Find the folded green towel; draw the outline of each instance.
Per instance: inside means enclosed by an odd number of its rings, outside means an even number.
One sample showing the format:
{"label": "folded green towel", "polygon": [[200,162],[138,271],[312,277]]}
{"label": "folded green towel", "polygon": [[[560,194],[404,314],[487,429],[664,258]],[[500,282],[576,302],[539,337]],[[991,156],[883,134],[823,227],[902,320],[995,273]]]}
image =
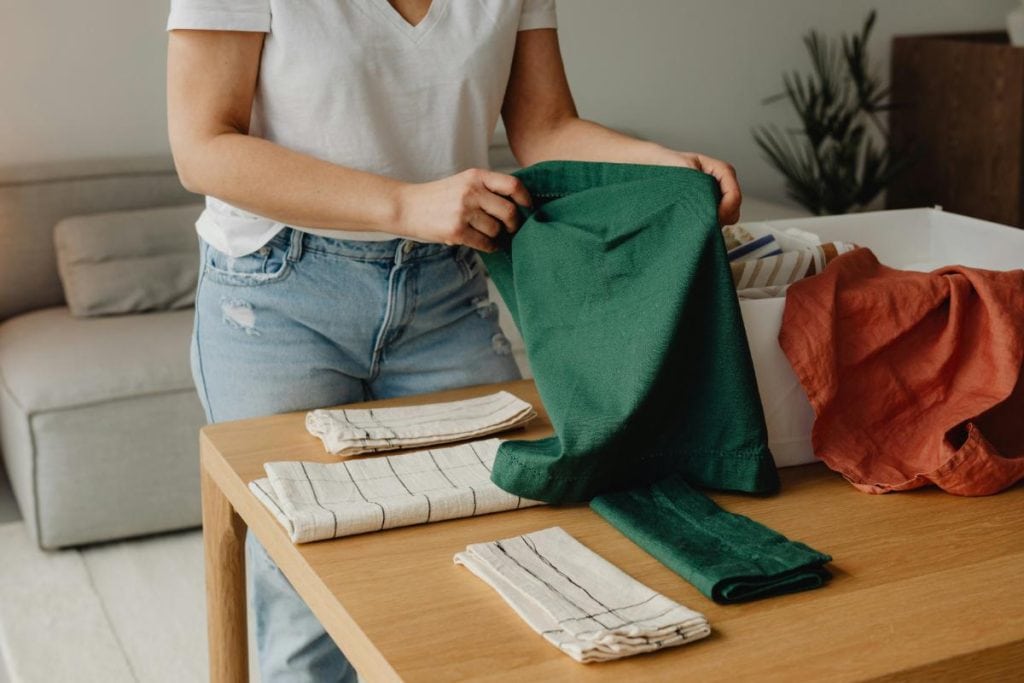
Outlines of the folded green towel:
{"label": "folded green towel", "polygon": [[601,492],[646,484],[674,472],[682,472],[690,482],[703,486],[749,492],[769,492],[779,486],[750,355],[717,216],[718,186],[712,175],[680,167],[558,161],[541,163],[515,172],[534,199],[534,209],[505,250],[482,256],[523,337],[536,385],[557,436],[537,441],[506,441],[499,450],[492,478],[501,488],[528,498],[554,503],[586,500]]}
{"label": "folded green towel", "polygon": [[745,516],[727,512],[676,475],[647,487],[595,497],[590,504],[595,511],[643,549],[698,588],[703,594],[719,603],[733,603],[821,587],[832,576],[824,566],[832,558],[796,541],[791,540]]}

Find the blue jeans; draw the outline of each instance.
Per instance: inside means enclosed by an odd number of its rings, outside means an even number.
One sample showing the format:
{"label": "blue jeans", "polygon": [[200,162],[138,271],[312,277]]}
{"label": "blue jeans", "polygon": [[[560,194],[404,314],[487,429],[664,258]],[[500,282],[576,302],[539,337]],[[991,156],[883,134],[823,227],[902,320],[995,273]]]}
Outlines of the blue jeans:
{"label": "blue jeans", "polygon": [[[363,242],[328,238],[285,228],[259,251],[233,259],[201,241],[201,261],[191,353],[192,373],[209,423],[520,378],[520,374],[498,322],[496,305],[489,300],[482,264],[472,249],[402,240]],[[264,681],[356,681],[353,668],[251,533],[247,540],[247,564],[261,674]]]}

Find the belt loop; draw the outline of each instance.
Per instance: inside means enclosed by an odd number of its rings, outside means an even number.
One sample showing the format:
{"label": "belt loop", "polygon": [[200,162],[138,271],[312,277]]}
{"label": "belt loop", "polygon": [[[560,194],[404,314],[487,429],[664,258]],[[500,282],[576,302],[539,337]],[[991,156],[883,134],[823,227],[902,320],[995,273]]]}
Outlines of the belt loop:
{"label": "belt loop", "polygon": [[289,237],[289,247],[287,256],[287,260],[293,263],[297,262],[301,259],[303,251],[303,241],[306,234],[302,231],[297,230],[293,228],[288,228],[290,232]]}
{"label": "belt loop", "polygon": [[412,240],[402,239],[397,244],[394,258],[394,262],[396,266],[401,264],[408,260],[408,256],[414,248],[416,243]]}

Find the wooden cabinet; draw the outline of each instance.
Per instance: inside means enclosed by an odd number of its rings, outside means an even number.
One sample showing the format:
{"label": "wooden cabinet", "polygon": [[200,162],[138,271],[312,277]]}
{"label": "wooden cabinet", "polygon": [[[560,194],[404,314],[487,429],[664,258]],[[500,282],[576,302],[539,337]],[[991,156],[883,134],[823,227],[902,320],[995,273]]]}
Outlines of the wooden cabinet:
{"label": "wooden cabinet", "polygon": [[1005,32],[952,35],[898,36],[893,39],[891,66],[892,99],[896,106],[890,115],[892,138],[896,147],[909,149],[914,162],[891,185],[887,194],[887,207],[900,208],[940,205],[946,210],[1024,228],[1024,48],[1011,46]]}

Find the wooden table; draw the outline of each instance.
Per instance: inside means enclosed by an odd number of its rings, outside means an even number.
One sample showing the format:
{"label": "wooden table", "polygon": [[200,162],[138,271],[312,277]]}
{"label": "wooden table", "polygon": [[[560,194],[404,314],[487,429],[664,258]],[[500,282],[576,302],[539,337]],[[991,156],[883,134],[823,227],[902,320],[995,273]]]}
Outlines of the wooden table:
{"label": "wooden table", "polygon": [[[636,546],[584,506],[534,508],[296,546],[245,486],[263,474],[262,463],[272,460],[334,461],[305,430],[301,412],[208,426],[200,433],[210,646],[211,681],[241,681],[247,677],[243,544],[246,525],[254,532],[364,678],[370,681],[543,681],[727,680],[1006,679],[1024,672],[1024,486],[987,498],[959,498],[931,489],[881,496],[862,494],[819,463],[782,470],[783,494],[768,498],[713,493],[718,503],[832,555],[834,580],[822,589],[739,605],[717,606]],[[488,586],[451,560],[467,544],[512,536],[557,525],[640,581],[709,617],[713,632],[708,639],[666,651],[605,664],[579,665],[534,634]],[[385,406],[467,398],[504,388],[543,410],[532,382],[523,381],[364,404]],[[544,413],[523,431],[509,433],[514,438],[539,438],[552,432]]]}

